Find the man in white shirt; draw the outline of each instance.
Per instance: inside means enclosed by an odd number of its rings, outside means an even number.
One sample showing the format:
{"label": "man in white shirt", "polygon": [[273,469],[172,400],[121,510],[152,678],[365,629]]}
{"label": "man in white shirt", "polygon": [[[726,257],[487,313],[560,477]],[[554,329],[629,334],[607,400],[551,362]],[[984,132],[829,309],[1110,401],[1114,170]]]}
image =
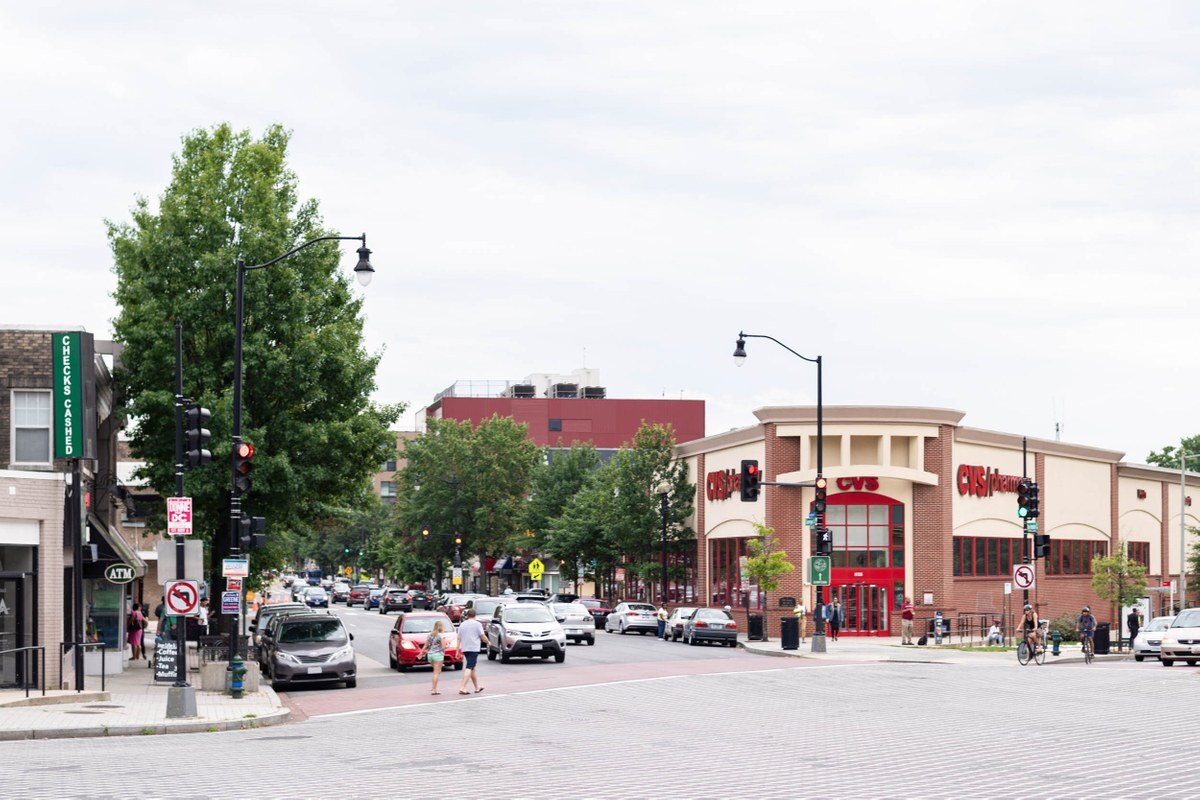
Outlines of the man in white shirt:
{"label": "man in white shirt", "polygon": [[470,608],[465,611],[466,619],[460,624],[458,632],[460,646],[465,659],[464,672],[459,692],[463,695],[470,694],[467,690],[468,680],[474,687],[474,693],[481,693],[485,687],[480,686],[477,676],[477,662],[481,645],[487,646],[489,642],[481,624],[476,619],[476,608]]}
{"label": "man in white shirt", "polygon": [[1003,636],[998,622],[994,621],[989,630],[987,636],[987,644],[990,645],[994,644],[999,645],[1003,645]]}

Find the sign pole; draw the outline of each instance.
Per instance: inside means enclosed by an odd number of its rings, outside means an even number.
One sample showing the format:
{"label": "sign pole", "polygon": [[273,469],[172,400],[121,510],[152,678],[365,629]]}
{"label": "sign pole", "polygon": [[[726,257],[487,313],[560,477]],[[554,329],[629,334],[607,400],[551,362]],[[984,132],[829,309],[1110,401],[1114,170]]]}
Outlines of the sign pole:
{"label": "sign pole", "polygon": [[[167,718],[198,716],[195,689],[187,684],[187,663],[186,618],[176,617],[176,624],[172,632],[175,639],[177,666],[176,679],[168,691]],[[182,330],[181,323],[177,318],[175,325],[175,496],[181,499],[184,495],[183,395],[182,384]],[[186,578],[185,538],[181,535],[175,535],[176,577],[178,581]],[[164,618],[168,617],[164,609]]]}

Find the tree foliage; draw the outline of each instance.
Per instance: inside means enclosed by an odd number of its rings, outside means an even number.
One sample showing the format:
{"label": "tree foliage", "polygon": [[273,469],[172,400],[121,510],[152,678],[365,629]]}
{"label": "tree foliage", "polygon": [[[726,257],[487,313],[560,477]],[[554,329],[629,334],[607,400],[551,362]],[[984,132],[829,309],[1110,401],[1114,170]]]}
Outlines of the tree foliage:
{"label": "tree foliage", "polygon": [[[764,595],[777,590],[780,584],[780,577],[795,570],[795,566],[787,560],[787,553],[778,547],[778,542],[773,528],[759,523],[753,523],[757,533],[757,538],[750,539],[747,543],[747,562],[746,571],[751,580],[758,584]],[[764,619],[763,637],[766,638],[767,627]],[[764,596],[764,608],[766,604]]]}
{"label": "tree foliage", "polygon": [[1139,597],[1144,595],[1147,583],[1146,576],[1146,567],[1128,557],[1126,544],[1119,540],[1115,551],[1110,555],[1092,559],[1092,589],[1099,597],[1120,606],[1132,605]]}
{"label": "tree foliage", "polygon": [[[296,177],[286,164],[289,133],[275,125],[258,138],[221,125],[187,134],[173,162],[172,177],[155,210],[145,198],[136,199],[130,222],[107,222],[117,279],[115,336],[125,346],[116,375],[125,412],[132,421],[131,453],[146,463],[140,472],[161,495],[174,495],[174,322],[182,322],[184,395],[212,410],[212,463],[187,473],[186,493],[194,498],[196,533],[214,541],[214,561],[227,551],[234,353],[236,258],[261,264],[310,239],[326,234],[316,200],[298,201]],[[364,352],[360,301],[353,296],[337,247],[323,242],[266,269],[248,271],[245,283],[244,363],[242,437],[255,446],[253,485],[243,504],[251,514],[267,517],[276,557],[294,547],[283,533],[312,530],[312,521],[341,516],[368,503],[371,475],[395,450],[390,427],[403,408],[369,403],[379,356]]]}
{"label": "tree foliage", "polygon": [[1180,469],[1181,456],[1186,455],[1189,463],[1191,463],[1196,467],[1200,467],[1200,461],[1192,461],[1196,455],[1200,455],[1200,436],[1184,437],[1179,446],[1167,445],[1162,450],[1151,452],[1147,457],[1147,463],[1166,468],[1175,469]]}

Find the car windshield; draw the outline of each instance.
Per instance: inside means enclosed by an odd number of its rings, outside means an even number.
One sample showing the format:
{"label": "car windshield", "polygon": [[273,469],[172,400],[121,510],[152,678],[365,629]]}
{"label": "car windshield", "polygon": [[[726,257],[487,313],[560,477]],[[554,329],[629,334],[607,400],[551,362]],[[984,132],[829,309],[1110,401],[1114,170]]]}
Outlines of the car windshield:
{"label": "car windshield", "polygon": [[406,617],[403,622],[401,631],[404,633],[428,633],[432,631],[435,623],[440,620],[443,624],[443,631],[447,632],[454,629],[448,617],[441,615],[434,616]]}
{"label": "car windshield", "polygon": [[602,608],[602,603],[598,600],[582,600],[578,602],[587,608],[591,609]]}
{"label": "car windshield", "polygon": [[528,623],[549,622],[554,621],[548,609],[543,606],[525,605],[507,607],[503,613],[503,618],[506,622],[515,623]]}
{"label": "car windshield", "polygon": [[322,619],[320,620],[298,621],[287,623],[281,626],[277,639],[278,643],[312,643],[317,642],[340,643],[347,641],[346,633],[339,619]]}
{"label": "car windshield", "polygon": [[680,617],[688,617],[698,609],[695,608],[682,607],[680,608],[676,608],[673,613],[673,616]]}
{"label": "car windshield", "polygon": [[388,590],[387,595],[390,597],[402,597],[407,596],[403,590],[394,589],[392,590]]}
{"label": "car windshield", "polygon": [[698,609],[695,614],[695,619],[713,619],[722,620],[729,619],[729,616],[723,611],[715,609]]}
{"label": "car windshield", "polygon": [[1187,628],[1200,627],[1200,609],[1187,609],[1178,614],[1170,627],[1177,628]]}
{"label": "car windshield", "polygon": [[317,587],[313,587],[307,592],[307,596],[320,597],[326,596],[326,592],[323,588]]}
{"label": "car windshield", "polygon": [[494,600],[478,600],[473,604],[477,617],[490,617],[493,613],[496,607],[503,604],[502,601]]}
{"label": "car windshield", "polygon": [[1156,618],[1149,623],[1143,630],[1148,631],[1160,631],[1165,630],[1170,627],[1173,618]]}
{"label": "car windshield", "polygon": [[654,606],[649,604],[633,603],[627,606],[629,610],[636,611],[642,611],[655,612],[656,610]]}
{"label": "car windshield", "polygon": [[553,610],[557,613],[590,616],[588,609],[580,604],[574,603],[556,603]]}

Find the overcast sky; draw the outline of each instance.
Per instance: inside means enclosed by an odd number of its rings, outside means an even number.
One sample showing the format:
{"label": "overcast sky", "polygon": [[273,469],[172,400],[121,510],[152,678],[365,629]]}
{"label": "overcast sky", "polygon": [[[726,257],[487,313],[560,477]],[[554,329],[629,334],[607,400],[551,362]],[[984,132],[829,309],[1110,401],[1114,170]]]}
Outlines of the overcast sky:
{"label": "overcast sky", "polygon": [[317,197],[329,228],[367,234],[378,274],[364,294],[368,348],[383,351],[377,399],[419,407],[457,379],[517,379],[531,373],[597,368],[611,396],[705,399],[709,434],[753,423],[755,407],[815,403],[815,369],[770,342],[752,341],[742,370],[730,359],[738,330],[774,336],[807,356],[823,355],[825,403],[918,405],[960,409],[967,425],[1053,439],[1059,422],[1063,440],[1124,451],[1131,462],[1199,430],[1196,332],[1200,117],[1200,7],[1192,3],[1065,3],[538,2],[8,3],[0,7],[0,266],[0,323],[83,326],[108,338],[114,280],[103,220],[127,220],[135,196],[159,197],[185,132],[223,122],[258,134],[275,122],[294,131],[290,161],[304,197]]}

